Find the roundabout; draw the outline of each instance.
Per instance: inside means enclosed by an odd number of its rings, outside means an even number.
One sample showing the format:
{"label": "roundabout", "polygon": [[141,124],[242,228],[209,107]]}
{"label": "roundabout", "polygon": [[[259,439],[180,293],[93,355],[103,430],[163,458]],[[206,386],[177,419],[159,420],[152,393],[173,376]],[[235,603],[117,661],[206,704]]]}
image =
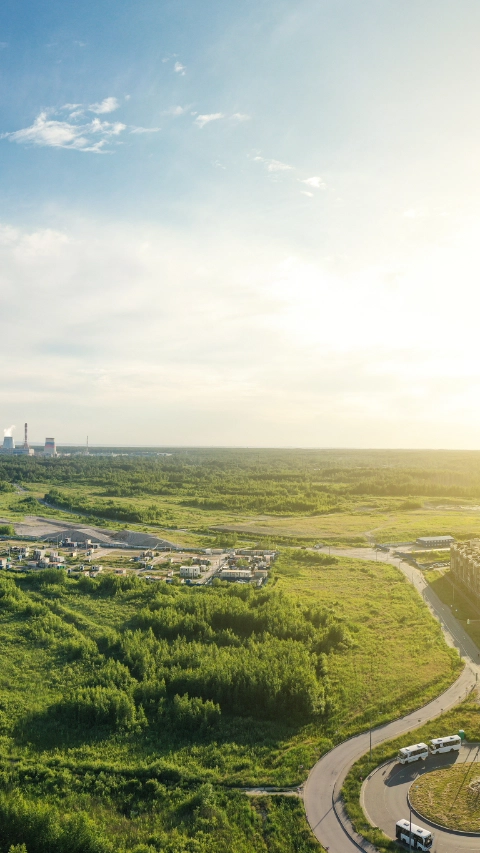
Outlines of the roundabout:
{"label": "roundabout", "polygon": [[430,756],[427,760],[401,765],[395,760],[379,767],[365,781],[362,788],[361,803],[365,813],[371,823],[379,828],[390,838],[395,838],[395,823],[402,818],[410,820],[410,804],[412,808],[412,821],[431,831],[434,838],[433,850],[437,853],[455,853],[459,851],[478,851],[480,847],[480,744],[466,744],[459,753]]}

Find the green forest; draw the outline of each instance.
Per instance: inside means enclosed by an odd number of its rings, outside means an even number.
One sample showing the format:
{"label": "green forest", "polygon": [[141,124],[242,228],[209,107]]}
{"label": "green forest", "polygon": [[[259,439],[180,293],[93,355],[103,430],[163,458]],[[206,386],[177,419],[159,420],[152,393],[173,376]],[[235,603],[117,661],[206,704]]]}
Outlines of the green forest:
{"label": "green forest", "polygon": [[[408,500],[420,495],[425,497],[480,498],[480,453],[472,452],[395,451],[217,450],[173,451],[171,456],[146,457],[138,456],[67,456],[56,459],[0,457],[0,490],[8,489],[12,483],[50,483],[50,500],[58,505],[95,513],[101,508],[106,517],[114,517],[115,498],[133,498],[127,509],[123,503],[124,521],[155,521],[155,503],[141,519],[134,498],[173,497],[185,506],[208,510],[278,514],[319,514],[350,509],[360,497],[399,498],[398,508],[414,508]],[[104,503],[97,505],[91,493],[73,503],[62,494],[62,487],[73,485],[89,487],[102,498],[109,499],[113,508],[108,516]]]}
{"label": "green forest", "polygon": [[1,636],[3,653],[0,711],[0,838],[6,851],[9,845],[25,843],[28,853],[42,853],[47,850],[105,853],[115,850],[149,851],[314,850],[297,798],[277,799],[260,806],[240,793],[239,788],[258,772],[257,763],[270,744],[310,723],[328,727],[330,702],[327,673],[327,656],[345,651],[352,642],[346,625],[328,608],[307,606],[273,589],[264,591],[222,584],[195,591],[164,585],[154,592],[141,580],[110,575],[97,579],[68,580],[63,570],[47,570],[19,578],[0,577]]}

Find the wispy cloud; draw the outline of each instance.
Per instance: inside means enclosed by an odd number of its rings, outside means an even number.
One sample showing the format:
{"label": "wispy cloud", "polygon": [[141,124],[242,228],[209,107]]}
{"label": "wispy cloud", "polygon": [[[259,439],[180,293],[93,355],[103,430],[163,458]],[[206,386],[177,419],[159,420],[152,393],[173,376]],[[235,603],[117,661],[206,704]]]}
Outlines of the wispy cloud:
{"label": "wispy cloud", "polygon": [[118,109],[120,105],[118,100],[114,97],[108,97],[99,103],[92,104],[88,108],[88,110],[96,114],[105,114],[110,113]]}
{"label": "wispy cloud", "polygon": [[49,118],[47,111],[43,111],[37,117],[31,126],[17,131],[0,134],[0,138],[21,144],[27,144],[48,147],[72,149],[85,152],[98,153],[107,153],[105,147],[106,143],[119,135],[126,129],[126,125],[120,122],[106,122],[96,118],[86,123],[79,123],[75,124],[70,121]]}
{"label": "wispy cloud", "polygon": [[77,46],[81,48],[83,48],[87,46],[87,43],[82,41],[76,40],[72,43]]}
{"label": "wispy cloud", "polygon": [[301,193],[302,194],[308,197],[314,197],[314,193],[311,192],[306,190],[302,190]]}
{"label": "wispy cloud", "polygon": [[195,120],[195,124],[200,128],[202,128],[209,123],[213,121],[217,121],[225,117],[223,113],[212,113],[210,114],[199,114]]}
{"label": "wispy cloud", "polygon": [[8,44],[9,43],[1,41],[3,42],[0,42],[0,50],[2,50],[8,47]]}
{"label": "wispy cloud", "polygon": [[326,185],[322,178],[318,176],[314,176],[309,178],[301,180],[300,182],[312,188],[317,189],[325,189]]}
{"label": "wispy cloud", "polygon": [[273,159],[265,158],[259,155],[258,155],[253,158],[255,162],[259,162],[262,163],[269,173],[273,173],[293,170],[294,167],[277,160]]}
{"label": "wispy cloud", "polygon": [[159,127],[148,128],[139,126],[141,127],[133,127],[130,131],[131,134],[143,134],[156,133],[161,131],[161,128]]}
{"label": "wispy cloud", "polygon": [[234,113],[231,117],[231,119],[236,121],[241,122],[249,121],[252,117],[247,114],[244,114],[240,113],[236,112],[238,113]]}
{"label": "wispy cloud", "polygon": [[182,76],[185,76],[186,72],[186,66],[184,66],[181,62],[177,61],[174,66],[174,71]]}

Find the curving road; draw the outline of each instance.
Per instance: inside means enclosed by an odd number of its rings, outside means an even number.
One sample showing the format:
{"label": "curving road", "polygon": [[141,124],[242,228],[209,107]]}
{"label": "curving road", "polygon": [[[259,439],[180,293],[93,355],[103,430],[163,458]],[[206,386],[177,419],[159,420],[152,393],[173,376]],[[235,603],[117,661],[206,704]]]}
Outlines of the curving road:
{"label": "curving road", "polygon": [[[322,757],[311,771],[304,789],[304,800],[307,818],[314,834],[329,853],[355,853],[359,849],[374,851],[374,847],[355,835],[342,808],[339,797],[343,782],[352,764],[369,750],[369,731],[346,741]],[[372,731],[372,747],[414,729],[459,703],[474,686],[480,673],[478,649],[451,613],[450,609],[443,604],[425,582],[421,572],[405,564],[399,566],[405,575],[423,597],[428,606],[441,623],[445,638],[448,644],[457,648],[466,662],[466,666],[457,681],[443,694],[419,710]],[[331,553],[368,560],[377,559],[374,549],[333,549]],[[479,850],[478,840],[469,839],[471,846],[461,848],[451,844],[447,850],[451,853],[456,849]],[[382,561],[398,564],[398,560],[382,555]]]}
{"label": "curving road", "polygon": [[[480,761],[480,751],[478,743],[464,746],[459,753],[449,753],[428,758],[424,763],[420,761],[409,765],[402,765],[394,761],[380,768],[367,779],[362,789],[362,806],[372,824],[379,827],[390,837],[394,837],[396,821],[402,817],[409,819],[409,807],[407,797],[410,787],[419,776],[440,768],[461,764],[469,764]],[[434,853],[450,853],[458,851],[479,851],[479,838],[449,833],[435,827],[424,818],[416,817],[413,811],[412,820],[423,827],[429,828],[434,836]]]}

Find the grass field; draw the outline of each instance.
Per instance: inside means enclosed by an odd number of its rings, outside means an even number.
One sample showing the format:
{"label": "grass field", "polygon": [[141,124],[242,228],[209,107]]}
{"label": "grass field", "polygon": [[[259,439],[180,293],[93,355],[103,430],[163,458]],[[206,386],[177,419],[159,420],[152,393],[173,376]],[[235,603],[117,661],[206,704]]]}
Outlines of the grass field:
{"label": "grass field", "polygon": [[[337,657],[329,662],[329,674],[337,696],[338,712],[335,723],[341,741],[352,732],[368,724],[371,718],[378,721],[405,713],[407,707],[415,707],[415,696],[436,696],[459,669],[459,657],[446,648],[438,622],[430,616],[416,593],[397,568],[383,563],[340,559],[328,568],[315,561],[315,555],[308,552],[296,551],[282,554],[276,565],[279,587],[306,600],[321,600],[331,606],[353,629],[354,645],[349,654]],[[414,661],[409,692],[405,691],[404,680],[397,677],[404,667],[405,660]],[[377,653],[380,644],[383,654]]]}
{"label": "grass field", "polygon": [[[471,538],[480,535],[480,509],[467,505],[445,507],[430,503],[423,498],[417,499],[425,505],[420,509],[398,511],[399,500],[387,497],[379,501],[360,497],[350,502],[352,508],[319,515],[261,515],[236,511],[214,510],[184,506],[180,497],[143,496],[135,498],[135,506],[140,510],[155,506],[160,519],[154,524],[127,524],[133,529],[152,530],[185,545],[209,545],[213,537],[223,533],[235,533],[240,541],[267,541],[274,546],[276,542],[301,541],[312,543],[322,541],[331,545],[367,544],[370,537],[381,543],[411,541],[420,536],[450,534],[460,539]],[[102,519],[101,506],[108,507],[110,499],[104,496],[100,488],[68,485],[61,489],[73,501],[92,499],[95,503],[97,515],[92,515],[90,520]],[[0,516],[19,520],[18,512],[13,512],[12,507],[18,507],[18,494],[0,494]],[[76,517],[85,520],[85,516],[73,515],[57,510],[42,507],[38,513],[71,521]],[[27,491],[37,498],[43,498],[50,485],[46,483],[26,484]],[[131,498],[115,497],[115,505],[128,507],[132,502]],[[124,527],[124,523],[104,519],[103,523],[113,528]]]}
{"label": "grass field", "polygon": [[480,765],[474,761],[470,763],[434,771],[426,774],[417,779],[410,789],[410,799],[415,809],[423,816],[430,820],[443,826],[461,831],[478,833],[480,829]]}

